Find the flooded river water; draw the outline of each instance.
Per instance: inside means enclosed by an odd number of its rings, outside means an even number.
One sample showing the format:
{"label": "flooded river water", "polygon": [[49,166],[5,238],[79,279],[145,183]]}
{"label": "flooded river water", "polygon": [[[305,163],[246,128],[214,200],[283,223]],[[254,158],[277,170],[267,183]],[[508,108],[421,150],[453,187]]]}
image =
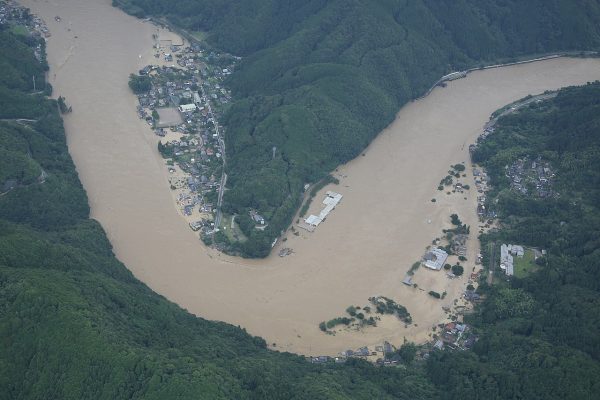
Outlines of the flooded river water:
{"label": "flooded river water", "polygon": [[[340,184],[333,189],[345,195],[341,203],[314,233],[288,234],[285,245],[294,249],[294,254],[284,258],[273,255],[267,259],[250,261],[224,256],[205,248],[175,209],[167,180],[166,166],[157,152],[157,138],[136,115],[136,99],[127,87],[128,75],[149,63],[156,63],[152,50],[154,26],[129,16],[112,7],[109,0],[27,0],[22,2],[47,21],[52,37],[48,39],[49,77],[57,95],[65,96],[74,113],[64,116],[69,148],[90,201],[92,216],[103,225],[118,257],[144,284],[198,316],[239,325],[281,349],[311,355],[336,353],[344,349],[379,344],[385,339],[398,344],[405,338],[420,341],[427,339],[433,325],[446,318],[441,306],[451,305],[464,289],[467,279],[448,281],[443,272],[419,271],[419,286],[449,292],[444,300],[435,300],[424,292],[402,285],[401,280],[412,263],[421,257],[426,246],[449,225],[449,214],[456,212],[470,226],[477,226],[474,192],[462,197],[447,196],[435,189],[451,164],[468,161],[468,148],[493,110],[529,94],[600,79],[600,59],[559,59],[477,72],[433,91],[427,98],[411,103],[401,109],[395,122],[378,136],[361,157],[339,168]],[[384,318],[376,328],[327,336],[318,330],[318,322],[343,315],[349,305],[366,305],[369,296],[384,295],[407,307],[416,324],[406,328],[398,321]],[[478,245],[473,238],[469,244],[469,260],[474,259]]]}

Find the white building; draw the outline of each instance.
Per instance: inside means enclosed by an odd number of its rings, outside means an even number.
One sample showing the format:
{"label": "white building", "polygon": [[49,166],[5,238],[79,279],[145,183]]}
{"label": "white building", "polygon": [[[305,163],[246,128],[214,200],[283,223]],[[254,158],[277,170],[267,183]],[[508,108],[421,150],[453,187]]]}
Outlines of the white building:
{"label": "white building", "polygon": [[192,112],[196,110],[196,105],[194,104],[184,104],[179,106],[179,111],[183,113],[184,112]]}
{"label": "white building", "polygon": [[444,265],[447,259],[448,255],[443,249],[438,248],[434,248],[425,254],[424,259],[424,263],[425,267],[435,270],[440,270]]}
{"label": "white building", "polygon": [[524,255],[524,250],[522,246],[514,245],[508,245],[509,249],[509,250],[513,256],[523,257]]}
{"label": "white building", "polygon": [[315,227],[319,225],[336,206],[341,200],[343,196],[338,193],[330,191],[326,191],[326,196],[322,203],[326,206],[321,210],[318,216],[315,215],[311,215],[307,218],[305,220],[306,223]]}
{"label": "white building", "polygon": [[193,96],[194,101],[193,99],[195,105],[199,108],[203,107],[202,106],[202,101],[200,96],[196,91]]}
{"label": "white building", "polygon": [[514,275],[514,263],[513,256],[510,254],[512,249],[512,245],[502,244],[500,250],[500,268],[504,271],[507,276],[511,276]]}

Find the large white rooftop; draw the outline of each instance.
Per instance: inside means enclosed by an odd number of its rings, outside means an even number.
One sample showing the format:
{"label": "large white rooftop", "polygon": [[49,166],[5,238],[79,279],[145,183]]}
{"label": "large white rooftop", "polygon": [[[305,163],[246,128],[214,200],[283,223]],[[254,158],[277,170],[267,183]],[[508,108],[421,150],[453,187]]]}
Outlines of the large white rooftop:
{"label": "large white rooftop", "polygon": [[500,250],[500,267],[506,274],[506,275],[510,276],[514,275],[514,263],[513,256],[510,254],[513,246],[509,245],[502,244]]}
{"label": "large white rooftop", "polygon": [[322,202],[325,206],[321,211],[318,216],[314,215],[311,215],[305,219],[306,223],[315,227],[319,225],[336,206],[341,200],[343,196],[337,192],[327,191],[325,199]]}
{"label": "large white rooftop", "polygon": [[424,265],[428,268],[435,270],[440,270],[444,264],[447,259],[448,255],[443,249],[438,248],[434,248],[427,253],[426,252]]}
{"label": "large white rooftop", "polygon": [[196,105],[194,104],[182,104],[179,106],[179,110],[182,112],[188,112],[195,111],[196,109]]}

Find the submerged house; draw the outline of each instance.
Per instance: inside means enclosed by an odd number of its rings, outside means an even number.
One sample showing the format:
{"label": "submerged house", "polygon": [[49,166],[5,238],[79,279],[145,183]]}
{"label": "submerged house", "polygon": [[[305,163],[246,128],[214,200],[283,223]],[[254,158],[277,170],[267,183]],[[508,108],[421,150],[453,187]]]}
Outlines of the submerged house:
{"label": "submerged house", "polygon": [[315,227],[319,225],[337,205],[341,200],[343,196],[341,194],[331,191],[327,191],[325,199],[323,201],[324,207],[318,215],[311,215],[307,218],[305,220],[306,223]]}
{"label": "submerged house", "polygon": [[423,258],[424,260],[423,264],[428,268],[434,270],[441,270],[445,263],[448,257],[448,255],[443,249],[439,248],[435,248],[428,252],[427,252]]}

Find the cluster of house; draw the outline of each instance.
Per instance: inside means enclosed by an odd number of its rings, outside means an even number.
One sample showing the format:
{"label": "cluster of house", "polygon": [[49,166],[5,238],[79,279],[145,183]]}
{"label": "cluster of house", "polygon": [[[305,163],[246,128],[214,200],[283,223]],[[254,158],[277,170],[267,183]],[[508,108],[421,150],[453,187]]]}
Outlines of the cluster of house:
{"label": "cluster of house", "polygon": [[521,257],[521,259],[524,255],[524,250],[522,246],[516,245],[507,244],[502,244],[500,248],[500,268],[504,271],[507,276],[514,276],[514,256]]}
{"label": "cluster of house", "polygon": [[469,152],[472,159],[473,154],[476,150],[478,145],[486,139],[489,135],[493,134],[497,120],[498,119],[492,119],[485,124],[482,133],[477,137],[476,142],[475,144],[471,144],[469,147]]}
{"label": "cluster of house", "polygon": [[376,355],[377,353],[369,351],[368,347],[362,347],[356,351],[352,350],[346,350],[340,353],[340,355],[335,357],[323,356],[310,357],[310,360],[312,363],[319,364],[330,362],[341,363],[346,362],[347,359],[352,357],[359,358],[365,358],[372,355]]}
{"label": "cluster of house", "polygon": [[[196,213],[199,213],[211,221],[214,207],[212,200],[220,186],[220,181],[214,176],[220,172],[218,158],[213,151],[204,144],[203,136],[206,139],[206,134],[198,136],[190,135],[182,135],[180,139],[167,141],[163,146],[170,150],[173,166],[168,166],[169,176],[169,183],[172,190],[176,190],[176,202],[183,214],[190,217]],[[195,231],[205,228],[204,230],[209,230],[210,225],[199,220],[190,222],[190,227]]]}
{"label": "cluster of house", "polygon": [[[468,282],[467,290],[465,290],[463,297],[468,301],[474,303],[479,303],[482,299],[480,294],[476,292],[476,290],[473,286],[474,283],[478,282],[483,271],[481,268],[477,271],[471,273],[469,277]],[[478,256],[478,263],[481,259],[481,253]]]}
{"label": "cluster of house", "polygon": [[397,365],[401,358],[397,354],[396,349],[393,345],[386,341],[384,341],[383,345],[375,346],[374,351],[365,346],[355,350],[350,349],[343,351],[336,357],[323,356],[309,357],[310,362],[317,364],[328,363],[328,362],[343,363],[349,358],[358,358],[368,360],[382,366],[390,366]]}
{"label": "cluster of house", "polygon": [[536,195],[542,198],[546,198],[555,195],[552,189],[552,182],[555,176],[553,171],[549,162],[543,161],[539,155],[537,158],[533,160],[526,157],[517,159],[513,164],[505,166],[506,176],[511,180],[511,189],[524,195],[530,194],[530,190],[535,190]]}
{"label": "cluster of house", "polygon": [[[217,121],[221,116],[221,107],[212,107],[208,104],[214,96],[229,103],[230,93],[224,90],[225,94],[221,94],[221,85],[209,85],[193,72],[165,66],[149,66],[139,71],[141,74],[150,76],[152,83],[152,87],[148,92],[138,95],[138,115],[156,128],[155,133],[160,136],[164,136],[164,128],[172,128],[177,131],[183,132],[187,131],[194,132],[218,123]],[[221,97],[215,94],[217,90]],[[207,92],[208,95],[201,94]]]}
{"label": "cluster of house", "polygon": [[222,86],[224,78],[233,71],[238,58],[227,54],[204,50],[199,44],[192,44],[187,47],[171,45],[169,49],[170,53],[164,53],[165,59],[176,59],[177,66],[167,66],[149,65],[140,70],[139,74],[150,78],[151,88],[147,91],[138,95],[138,115],[152,126],[155,134],[161,137],[159,149],[167,161],[170,175],[169,180],[172,189],[177,191],[176,200],[182,214],[189,218],[190,229],[206,234],[214,230],[214,222],[215,202],[219,196],[224,153],[224,128],[218,124],[225,105],[231,101],[231,93]]}
{"label": "cluster of house", "polygon": [[[451,322],[444,324],[440,324],[441,334],[434,336],[434,341],[422,347],[418,352],[418,357],[428,358],[430,350],[442,350],[445,348],[456,350],[466,350],[472,348],[478,338],[467,324],[455,322]],[[394,366],[399,364],[402,360],[395,347],[387,341],[384,341],[383,345],[375,346],[374,351],[365,346],[355,350],[350,349],[340,352],[337,357],[323,356],[306,357],[309,361],[315,364],[331,363],[344,363],[350,358],[360,358],[374,363],[380,366]]]}
{"label": "cluster of house", "polygon": [[[477,194],[477,214],[481,220],[488,220],[496,218],[497,216],[496,212],[490,209],[486,204],[486,194],[489,189],[489,177],[483,168],[473,167],[473,173]],[[498,119],[492,119],[485,124],[484,127],[483,132],[478,136],[476,144],[472,144],[469,146],[469,150],[471,157],[477,148],[478,144],[485,140],[490,135],[494,133],[496,123]]]}
{"label": "cluster of house", "polygon": [[452,238],[450,241],[451,248],[453,253],[459,256],[466,257],[467,253],[467,249],[466,242],[468,238],[468,234],[457,234],[452,236]]}
{"label": "cluster of house", "polygon": [[366,357],[377,354],[375,350],[375,352],[371,352],[367,346],[365,346],[355,350],[346,350],[340,353],[341,356],[346,358],[351,357]]}
{"label": "cluster of house", "polygon": [[472,333],[468,325],[455,322],[451,322],[440,326],[442,329],[442,333],[438,336],[433,344],[433,348],[436,349],[441,350],[447,347],[451,349],[464,350],[471,348],[477,340],[477,336]]}
{"label": "cluster of house", "polygon": [[[514,163],[505,166],[505,176],[510,179],[511,185],[511,189],[524,195],[530,194],[532,191],[541,198],[554,197],[559,195],[553,190],[552,185],[555,174],[549,162],[542,160],[541,155],[534,159],[526,157],[517,159]],[[478,194],[477,199],[477,213],[482,220],[494,219],[498,216],[495,211],[489,209],[489,203],[486,207],[486,194],[489,189],[489,178],[483,169],[478,168],[474,168],[473,173]],[[497,118],[485,124],[483,133],[477,138],[477,144],[473,144],[468,147],[471,154],[477,149],[478,144],[494,132],[494,128]],[[514,107],[504,113],[513,112],[516,108]]]}
{"label": "cluster of house", "polygon": [[[30,13],[29,9],[12,0],[7,0],[0,2],[0,26],[13,25],[18,25],[26,27],[30,34],[37,36],[46,38],[51,36],[51,35],[44,21],[36,15]],[[41,47],[37,51],[36,57],[40,60],[41,51]],[[57,21],[59,21],[60,17],[57,17]]]}
{"label": "cluster of house", "polygon": [[485,171],[481,168],[476,168],[476,166],[473,170],[473,174],[477,191],[477,213],[480,219],[483,220],[493,219],[496,218],[497,214],[494,210],[489,209],[486,203],[487,198],[486,195],[489,189],[489,177]]}
{"label": "cluster of house", "polygon": [[478,303],[481,299],[481,296],[473,290],[467,290],[466,292],[465,290],[464,296],[466,300],[474,303]]}

